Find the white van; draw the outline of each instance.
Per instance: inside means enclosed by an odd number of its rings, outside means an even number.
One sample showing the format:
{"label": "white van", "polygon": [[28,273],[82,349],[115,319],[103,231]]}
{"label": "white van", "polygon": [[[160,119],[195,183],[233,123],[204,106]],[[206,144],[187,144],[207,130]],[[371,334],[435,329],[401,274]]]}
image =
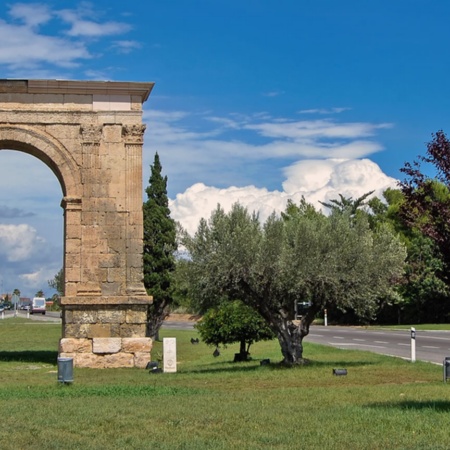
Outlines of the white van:
{"label": "white van", "polygon": [[46,312],[46,303],[45,298],[36,297],[32,299],[32,302],[30,308],[30,314],[37,313],[42,313],[44,316]]}

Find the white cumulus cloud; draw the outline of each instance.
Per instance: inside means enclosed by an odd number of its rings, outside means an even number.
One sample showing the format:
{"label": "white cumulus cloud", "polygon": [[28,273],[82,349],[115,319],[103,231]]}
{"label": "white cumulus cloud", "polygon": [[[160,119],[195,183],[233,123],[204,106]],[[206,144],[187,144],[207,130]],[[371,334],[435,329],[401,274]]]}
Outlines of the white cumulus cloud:
{"label": "white cumulus cloud", "polygon": [[36,245],[42,244],[42,239],[37,234],[36,230],[28,224],[12,225],[4,224],[0,224],[0,255],[3,255],[8,261],[13,262],[22,261],[31,257],[36,249]]}
{"label": "white cumulus cloud", "polygon": [[285,169],[286,179],[283,183],[284,191],[270,191],[264,188],[258,188],[254,186],[232,187],[221,189],[201,183],[196,184],[177,196],[170,204],[173,219],[179,221],[185,230],[192,234],[196,231],[199,222],[202,217],[207,219],[219,203],[225,211],[229,211],[233,203],[238,202],[249,210],[258,212],[261,221],[265,221],[272,212],[279,213],[284,210],[288,199],[298,204],[303,197],[318,208],[322,208],[319,202],[339,198],[339,193],[347,197],[357,198],[370,191],[374,190],[374,195],[381,197],[384,190],[389,187],[396,187],[396,180],[384,174],[377,164],[367,159],[361,160],[312,160],[300,161]]}

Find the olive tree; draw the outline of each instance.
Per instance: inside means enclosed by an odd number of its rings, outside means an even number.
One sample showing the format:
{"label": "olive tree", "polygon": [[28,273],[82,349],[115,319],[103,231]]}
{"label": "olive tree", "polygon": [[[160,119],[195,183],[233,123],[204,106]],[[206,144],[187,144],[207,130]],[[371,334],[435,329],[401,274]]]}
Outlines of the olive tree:
{"label": "olive tree", "polygon": [[[405,249],[393,233],[385,226],[372,232],[365,216],[350,217],[345,212],[333,211],[330,216],[325,216],[303,201],[298,208],[291,207],[281,218],[273,215],[263,224],[239,204],[235,204],[227,215],[219,206],[212,214],[209,220],[202,219],[194,236],[184,234],[183,243],[189,253],[189,277],[192,297],[200,304],[206,307],[216,304],[225,297],[231,300],[238,298],[260,314],[278,339],[285,364],[303,363],[303,338],[308,335],[310,325],[319,311],[328,305],[336,305],[341,308],[353,308],[359,315],[370,315],[375,309],[377,296],[389,295],[401,274],[405,257]],[[295,302],[308,300],[311,305],[298,324],[295,320]]]}

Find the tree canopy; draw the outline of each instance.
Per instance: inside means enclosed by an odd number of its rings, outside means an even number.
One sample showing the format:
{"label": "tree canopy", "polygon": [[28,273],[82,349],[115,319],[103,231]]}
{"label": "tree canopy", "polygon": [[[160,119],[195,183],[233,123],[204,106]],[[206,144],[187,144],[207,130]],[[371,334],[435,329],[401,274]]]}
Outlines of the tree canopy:
{"label": "tree canopy", "polygon": [[[401,277],[405,256],[405,248],[387,227],[381,226],[375,231],[371,230],[366,215],[351,217],[347,212],[333,211],[330,216],[325,216],[304,201],[297,207],[292,203],[282,217],[272,216],[263,224],[259,223],[258,217],[236,203],[227,215],[220,206],[214,211],[208,221],[202,219],[194,236],[184,235],[183,243],[190,253],[189,272],[192,294],[204,306],[213,306],[225,297],[230,300],[239,299],[259,313],[279,340],[284,364],[295,364],[303,361],[303,339],[309,332],[309,327],[318,312],[328,305],[334,304],[341,308],[352,307],[360,316],[373,314],[377,297],[392,294],[394,284]],[[311,305],[299,324],[294,323],[296,301],[310,301]]]}
{"label": "tree canopy", "polygon": [[61,268],[52,280],[48,280],[48,284],[50,288],[56,290],[59,296],[63,296],[64,294],[64,272],[63,268]]}
{"label": "tree canopy", "polygon": [[250,346],[255,342],[272,339],[275,337],[273,333],[268,327],[264,320],[256,311],[239,300],[223,302],[219,306],[209,309],[196,326],[200,334],[201,338],[206,344],[216,346],[225,345],[240,342],[239,361],[246,360],[249,354]]}
{"label": "tree canopy", "polygon": [[[406,223],[417,228],[436,243],[440,251],[447,269],[442,275],[446,283],[450,286],[450,280],[447,274],[450,267],[450,142],[443,131],[438,131],[427,145],[426,156],[420,156],[412,163],[406,163],[401,170],[407,177],[399,184],[405,198],[401,211],[402,216]],[[423,165],[433,168],[434,176],[428,175],[429,171]]]}

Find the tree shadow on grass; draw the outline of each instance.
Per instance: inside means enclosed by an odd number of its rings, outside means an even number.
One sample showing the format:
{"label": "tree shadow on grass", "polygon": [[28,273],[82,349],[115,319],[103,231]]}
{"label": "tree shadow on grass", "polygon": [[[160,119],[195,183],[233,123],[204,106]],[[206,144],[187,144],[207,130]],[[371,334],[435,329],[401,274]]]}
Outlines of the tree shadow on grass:
{"label": "tree shadow on grass", "polygon": [[0,362],[15,362],[38,363],[45,363],[55,365],[57,364],[58,351],[32,350],[29,351],[0,351]]}
{"label": "tree shadow on grass", "polygon": [[406,401],[390,402],[386,402],[374,403],[365,405],[370,408],[391,409],[395,408],[404,411],[433,411],[441,413],[446,413],[450,412],[450,401],[439,400],[417,401]]}
{"label": "tree shadow on grass", "polygon": [[367,366],[376,364],[375,362],[361,361],[313,361],[309,360],[304,364],[289,366],[284,364],[279,361],[275,361],[262,365],[260,364],[263,359],[254,359],[246,362],[216,361],[207,364],[203,367],[198,367],[191,369],[184,369],[182,373],[205,373],[203,374],[242,372],[253,372],[259,370],[293,370],[311,367],[318,368],[343,368]]}
{"label": "tree shadow on grass", "polygon": [[330,360],[322,361],[309,360],[306,366],[321,368],[322,367],[334,367],[332,368],[341,367],[345,368],[352,367],[371,366],[377,364],[376,362],[372,361],[352,361],[338,360],[334,361]]}
{"label": "tree shadow on grass", "polygon": [[235,363],[231,361],[219,361],[208,364],[203,367],[198,367],[190,369],[184,369],[183,373],[211,374],[216,373],[247,372],[251,372],[257,370],[260,366],[259,361],[253,360],[254,361],[243,362],[245,363],[239,362]]}

